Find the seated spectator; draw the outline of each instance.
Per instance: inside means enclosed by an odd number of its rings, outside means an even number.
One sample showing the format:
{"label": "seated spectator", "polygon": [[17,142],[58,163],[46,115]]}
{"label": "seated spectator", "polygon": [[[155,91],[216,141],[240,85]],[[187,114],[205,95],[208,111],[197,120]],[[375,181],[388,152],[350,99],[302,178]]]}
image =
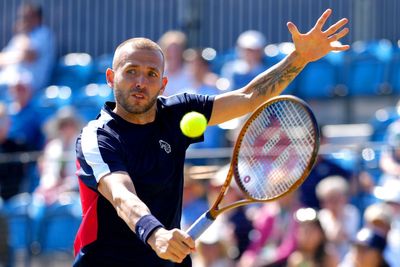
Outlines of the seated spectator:
{"label": "seated spectator", "polygon": [[197,252],[194,257],[194,266],[199,267],[234,267],[234,261],[228,257],[228,247],[220,229],[224,227],[220,220],[217,220],[199,237],[197,247]]}
{"label": "seated spectator", "polygon": [[378,232],[379,232],[386,237],[388,234],[391,228],[392,216],[393,211],[391,207],[387,204],[383,202],[379,202],[381,203],[376,203],[369,206],[366,209],[363,216],[364,226],[373,229]]}
{"label": "seated spectator", "polygon": [[74,159],[75,149],[75,142],[80,130],[80,122],[77,118],[77,113],[72,107],[65,107],[57,111],[59,112],[46,124],[47,135],[49,140],[45,146],[43,155],[39,160],[39,173],[40,177],[39,184],[33,193],[32,203],[29,208],[32,219],[32,243],[31,248],[34,253],[40,252],[40,229],[48,207],[62,201],[64,193],[78,192],[78,181],[75,175],[76,167]]}
{"label": "seated spectator", "polygon": [[387,235],[387,246],[384,252],[385,258],[391,267],[400,267],[400,228],[400,180],[391,180],[386,183],[382,186],[376,187],[375,191],[375,195],[378,200],[384,201],[384,204],[390,206],[390,216],[391,220],[390,225],[390,229]]}
{"label": "seated spectator", "polygon": [[50,77],[55,57],[55,48],[53,35],[47,26],[43,25],[43,21],[42,8],[36,4],[25,2],[19,7],[17,19],[14,26],[14,35],[7,45],[0,54],[0,87],[1,93],[5,93],[8,86],[15,83],[14,77],[18,76],[22,73],[26,73],[35,79],[32,82],[32,90],[35,91],[42,89],[48,84]]}
{"label": "seated spectator", "polygon": [[164,75],[168,77],[168,83],[165,90],[164,95],[169,96],[175,94],[187,92],[188,93],[193,93],[192,87],[191,78],[185,65],[183,57],[183,53],[186,48],[187,38],[184,32],[178,31],[168,31],[162,35],[158,42],[164,53],[165,59],[165,73]]}
{"label": "seated spectator", "polygon": [[338,259],[333,248],[332,248],[328,242],[325,234],[317,215],[317,211],[311,208],[301,208],[295,212],[295,218],[299,223],[299,227],[296,233],[297,249],[289,256],[287,267],[319,266],[328,267],[336,267],[338,263]]}
{"label": "seated spectator", "polygon": [[326,234],[328,241],[333,244],[341,261],[349,248],[351,240],[355,237],[360,224],[360,214],[356,207],[348,203],[349,191],[349,186],[346,180],[340,176],[331,176],[323,179],[317,186],[316,190],[317,196],[321,203],[322,208],[319,212],[319,217],[322,226]]}
{"label": "seated spectator", "polygon": [[54,117],[46,124],[47,134],[49,140],[45,146],[43,155],[39,161],[40,182],[38,187],[33,194],[42,196],[48,205],[56,201],[62,192],[74,191],[78,191],[78,184],[75,176],[76,168],[74,159],[75,151],[75,142],[81,128],[80,120],[77,117],[76,111],[71,107],[65,107],[60,109]]}
{"label": "seated spectator", "polygon": [[[348,181],[350,181],[352,177],[352,173],[340,166],[323,154],[319,154],[315,164],[307,178],[304,182],[300,187],[300,200],[303,205],[309,207],[316,209],[320,209],[320,202],[316,194],[316,190],[315,189],[318,183],[328,176],[338,175],[344,178]],[[326,139],[323,135],[321,138],[321,145],[326,144]]]}
{"label": "seated spectator", "polygon": [[43,120],[42,115],[37,108],[32,100],[33,93],[32,84],[33,76],[21,74],[9,88],[13,101],[8,106],[11,124],[9,135],[11,138],[22,144],[25,144],[29,151],[39,151],[43,149],[45,138],[42,130]]}
{"label": "seated spectator", "polygon": [[230,61],[224,64],[221,70],[221,76],[229,80],[230,84],[230,89],[233,90],[243,87],[259,74],[268,68],[264,61],[264,48],[266,44],[266,40],[264,35],[261,32],[253,30],[249,30],[240,34],[237,40],[237,48],[238,58],[232,61]]}
{"label": "seated spectator", "polygon": [[339,267],[389,267],[383,256],[383,252],[386,246],[386,238],[378,232],[368,228],[363,228],[358,232],[354,241],[351,246],[351,250],[344,260],[340,263]]}
{"label": "seated spectator", "polygon": [[201,177],[201,179],[197,179],[196,173],[207,172],[207,166],[192,166],[194,167],[185,166],[185,178],[183,194],[182,214],[181,223],[181,229],[188,229],[204,212],[208,210],[209,206],[206,196],[206,187],[204,179],[202,179],[206,177]]}
{"label": "seated spectator", "polygon": [[0,172],[0,200],[1,198],[6,201],[17,194],[22,190],[21,186],[25,177],[26,173],[26,168],[25,164],[21,162],[20,152],[25,152],[28,149],[22,144],[20,144],[10,138],[8,134],[10,125],[10,120],[8,116],[6,107],[4,103],[0,103]]}
{"label": "seated spectator", "polygon": [[252,238],[251,243],[248,248],[243,254],[241,258],[238,266],[243,267],[266,266],[270,267],[285,266],[287,260],[289,256],[296,248],[296,242],[295,237],[299,223],[294,218],[295,211],[299,208],[298,197],[296,192],[284,196],[272,202],[264,204],[261,210],[258,211],[253,223],[255,230],[252,234]]}
{"label": "seated spectator", "polygon": [[[241,206],[223,213],[218,217],[224,227],[221,232],[228,247],[228,257],[234,260],[239,259],[250,244],[250,233],[253,229],[252,222],[248,215],[248,208],[251,206]],[[229,163],[220,168],[215,174],[210,181],[207,196],[209,199],[209,203],[212,204],[215,200],[220,191],[221,187],[225,181],[229,168]],[[242,191],[237,186],[236,182],[232,182],[228,191],[224,197],[223,203],[232,203],[244,198]]]}

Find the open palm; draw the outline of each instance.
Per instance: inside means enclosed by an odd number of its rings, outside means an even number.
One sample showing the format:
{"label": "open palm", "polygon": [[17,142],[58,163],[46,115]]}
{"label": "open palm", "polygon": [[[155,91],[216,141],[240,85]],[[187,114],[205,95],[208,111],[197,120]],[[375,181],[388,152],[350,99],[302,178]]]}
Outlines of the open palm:
{"label": "open palm", "polygon": [[350,45],[343,45],[339,44],[335,45],[333,42],[337,41],[343,37],[346,36],[350,29],[346,28],[339,30],[349,21],[345,18],[341,19],[324,31],[322,29],[332,12],[332,9],[327,9],[321,16],[317,21],[314,27],[308,32],[304,34],[300,33],[294,23],[290,22],[287,23],[288,28],[292,36],[293,41],[297,52],[306,62],[310,62],[315,61],[321,58],[331,51],[343,51],[349,49]]}

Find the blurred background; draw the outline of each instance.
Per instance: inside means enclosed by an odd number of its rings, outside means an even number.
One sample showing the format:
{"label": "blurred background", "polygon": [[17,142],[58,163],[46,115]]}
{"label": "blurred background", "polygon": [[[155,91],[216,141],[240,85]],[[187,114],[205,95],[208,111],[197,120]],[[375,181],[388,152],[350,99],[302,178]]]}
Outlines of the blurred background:
{"label": "blurred background", "polygon": [[[294,194],[280,201],[238,209],[223,216],[200,238],[198,252],[193,256],[194,266],[312,266],[356,266],[354,262],[365,260],[365,253],[378,266],[400,266],[400,25],[399,20],[400,2],[396,0],[107,0],[40,0],[34,1],[0,0],[0,266],[71,266],[73,240],[80,223],[81,211],[75,168],[74,142],[83,125],[94,119],[105,101],[113,100],[112,90],[106,85],[105,70],[111,66],[113,51],[120,42],[132,37],[147,37],[159,43],[166,55],[166,75],[170,78],[165,95],[185,92],[215,94],[240,88],[261,72],[278,62],[294,49],[286,22],[293,21],[302,33],[308,31],[326,8],[333,8],[333,13],[327,24],[331,24],[343,17],[349,18],[350,33],[341,42],[351,45],[351,50],[341,53],[331,53],[321,60],[309,64],[283,93],[299,96],[311,105],[320,124],[323,137],[318,162],[303,186]],[[192,145],[187,152],[182,228],[187,228],[206,208],[225,177],[233,145],[245,117],[206,129],[205,142]],[[229,194],[234,199],[240,196],[234,187]]]}

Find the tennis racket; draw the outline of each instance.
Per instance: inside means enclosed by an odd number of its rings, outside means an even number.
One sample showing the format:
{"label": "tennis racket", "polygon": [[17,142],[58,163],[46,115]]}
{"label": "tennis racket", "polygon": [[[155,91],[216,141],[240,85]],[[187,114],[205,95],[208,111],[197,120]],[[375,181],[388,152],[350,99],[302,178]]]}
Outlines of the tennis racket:
{"label": "tennis racket", "polygon": [[[222,186],[218,196],[211,208],[195,221],[186,232],[195,240],[212,224],[218,215],[233,208],[252,203],[271,201],[297,189],[307,177],[315,162],[319,147],[319,129],[315,118],[309,106],[299,98],[292,96],[278,96],[271,99],[259,107],[246,121],[240,132],[235,145],[230,166],[226,180]],[[223,207],[218,207],[226,194],[232,180],[233,176],[239,188],[244,194],[244,199],[227,205]]]}

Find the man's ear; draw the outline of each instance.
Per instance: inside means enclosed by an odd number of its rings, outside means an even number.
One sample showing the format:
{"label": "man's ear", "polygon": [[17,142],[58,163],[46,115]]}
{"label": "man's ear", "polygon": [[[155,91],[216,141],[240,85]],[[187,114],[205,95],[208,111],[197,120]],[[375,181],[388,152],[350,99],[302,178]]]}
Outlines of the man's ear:
{"label": "man's ear", "polygon": [[107,83],[109,87],[114,88],[114,71],[112,69],[108,68],[107,67],[106,73],[106,77]]}
{"label": "man's ear", "polygon": [[160,92],[160,96],[161,95],[164,93],[166,86],[168,82],[168,78],[167,77],[163,77],[162,80],[162,84]]}

